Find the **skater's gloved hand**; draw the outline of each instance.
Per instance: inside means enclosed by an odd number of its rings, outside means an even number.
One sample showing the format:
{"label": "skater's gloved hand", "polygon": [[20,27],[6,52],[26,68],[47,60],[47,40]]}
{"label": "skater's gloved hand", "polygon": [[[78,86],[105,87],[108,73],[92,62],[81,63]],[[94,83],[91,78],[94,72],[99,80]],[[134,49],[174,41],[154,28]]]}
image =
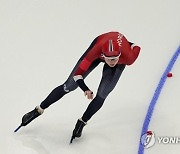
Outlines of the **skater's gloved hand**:
{"label": "skater's gloved hand", "polygon": [[94,96],[92,91],[90,90],[88,90],[84,92],[84,95],[87,96],[88,99],[93,99],[93,95]]}

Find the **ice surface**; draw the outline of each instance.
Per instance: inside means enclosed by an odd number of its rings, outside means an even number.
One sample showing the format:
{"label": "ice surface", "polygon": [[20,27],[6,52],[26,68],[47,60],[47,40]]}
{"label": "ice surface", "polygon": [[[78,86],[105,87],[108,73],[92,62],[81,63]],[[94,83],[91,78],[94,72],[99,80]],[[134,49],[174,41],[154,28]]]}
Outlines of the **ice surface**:
{"label": "ice surface", "polygon": [[[0,54],[0,94],[1,98],[0,119],[1,123],[0,134],[0,154],[7,154],[86,154],[135,154],[138,150],[139,139],[143,122],[147,109],[156,87],[171,57],[179,45],[180,41],[180,15],[179,11],[180,1],[156,0],[147,1],[139,0],[110,0],[89,1],[79,0],[74,1],[60,0],[0,0]],[[13,133],[14,129],[20,124],[22,115],[34,108],[37,105],[48,95],[51,90],[65,81],[78,59],[96,36],[107,31],[121,31],[130,41],[134,42],[142,47],[140,55],[134,65],[126,67],[119,82],[114,91],[110,94],[101,110],[89,121],[83,132],[83,136],[71,145],[68,144],[76,121],[83,113],[88,105],[89,101],[84,97],[80,89],[69,94],[46,110],[43,115],[26,127],[21,129],[17,134]],[[167,80],[154,111],[150,125],[150,129],[154,131],[158,136],[180,136],[179,111],[180,106],[179,102],[180,80],[180,57],[172,69],[173,77]],[[149,149],[145,150],[146,154],[162,153],[165,154],[178,154],[180,151],[180,145],[167,145],[157,144]],[[101,77],[102,64],[87,77],[86,82],[95,93]]]}

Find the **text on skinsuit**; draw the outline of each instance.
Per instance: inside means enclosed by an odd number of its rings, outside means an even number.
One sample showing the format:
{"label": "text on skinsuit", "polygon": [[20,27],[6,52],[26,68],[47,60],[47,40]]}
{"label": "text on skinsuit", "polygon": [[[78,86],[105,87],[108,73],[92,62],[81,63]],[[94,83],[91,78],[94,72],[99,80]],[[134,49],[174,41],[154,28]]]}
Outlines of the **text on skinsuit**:
{"label": "text on skinsuit", "polygon": [[118,33],[117,42],[120,47],[122,45],[122,41],[123,35],[120,33]]}

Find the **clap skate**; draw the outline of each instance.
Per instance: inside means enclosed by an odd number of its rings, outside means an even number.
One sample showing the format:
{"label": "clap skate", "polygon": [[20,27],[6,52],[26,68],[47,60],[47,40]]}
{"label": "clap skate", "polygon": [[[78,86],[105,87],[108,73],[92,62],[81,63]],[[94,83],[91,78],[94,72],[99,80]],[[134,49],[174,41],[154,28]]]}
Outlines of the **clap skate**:
{"label": "clap skate", "polygon": [[26,126],[28,124],[33,120],[43,113],[44,110],[39,106],[35,106],[37,107],[33,110],[25,114],[22,118],[22,122],[19,127],[15,130],[13,131],[16,132],[23,126]]}
{"label": "clap skate", "polygon": [[77,138],[81,137],[82,133],[82,131],[84,127],[87,123],[82,120],[83,119],[78,119],[78,120],[73,131],[73,132],[72,136],[70,142],[71,144],[73,140],[77,137]]}

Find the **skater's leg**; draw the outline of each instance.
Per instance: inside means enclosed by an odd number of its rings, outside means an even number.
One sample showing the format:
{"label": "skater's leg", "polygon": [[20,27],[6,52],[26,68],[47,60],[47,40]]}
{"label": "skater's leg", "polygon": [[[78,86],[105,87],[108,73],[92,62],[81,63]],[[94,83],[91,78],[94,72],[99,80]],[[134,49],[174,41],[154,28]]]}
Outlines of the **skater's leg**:
{"label": "skater's leg", "polygon": [[101,81],[98,89],[97,94],[98,95],[102,98],[106,99],[106,98],[115,87],[122,73],[125,68],[126,65],[122,64],[119,64],[114,67],[110,67],[106,64],[105,64],[103,69],[103,73]]}
{"label": "skater's leg", "polygon": [[125,66],[126,65],[118,65],[115,67],[111,68],[106,64],[105,64],[103,69],[103,73],[100,85],[98,89],[98,91],[96,96],[90,103],[88,107],[80,120],[79,118],[78,120],[75,127],[73,131],[73,134],[70,143],[72,143],[73,139],[77,138],[75,137],[80,137],[82,133],[83,128],[86,124],[89,119],[101,108],[105,100],[109,93],[113,90],[119,79],[123,70],[124,70]]}
{"label": "skater's leg", "polygon": [[[95,44],[97,40],[98,39],[94,39],[94,40],[86,51],[81,57],[77,63],[73,70],[68,78],[65,83],[57,87],[53,90],[52,91],[42,103],[33,110],[27,113],[23,116],[21,125],[18,129],[14,130],[17,131],[21,126],[25,126],[31,122],[33,120],[43,113],[44,109],[48,108],[50,105],[56,102],[60,99],[66,94],[74,90],[78,87],[77,83],[74,81],[73,77],[74,73],[79,66],[84,57],[86,56],[88,52]],[[100,62],[100,60],[96,60],[89,68],[87,72],[82,76],[85,78]]]}
{"label": "skater's leg", "polygon": [[[54,103],[60,99],[66,94],[74,90],[78,87],[77,83],[74,81],[73,77],[75,72],[79,66],[84,57],[86,56],[89,50],[93,47],[97,40],[98,39],[94,39],[90,46],[89,47],[86,51],[81,57],[78,61],[74,68],[70,74],[68,78],[65,83],[55,88],[40,105],[41,108],[44,109],[48,108],[50,105]],[[100,62],[99,58],[98,60],[97,60],[91,64],[91,65],[88,70],[83,76],[84,78],[97,66]]]}
{"label": "skater's leg", "polygon": [[[60,99],[66,94],[74,90],[78,87],[77,83],[74,81],[73,77],[73,73],[71,73],[71,74],[65,83],[55,88],[48,96],[40,105],[41,108],[44,109],[48,108],[50,105],[54,103]],[[101,61],[99,59],[95,61],[91,64],[91,65],[87,71],[83,76],[85,78]]]}
{"label": "skater's leg", "polygon": [[55,88],[48,96],[40,105],[41,106],[35,106],[37,107],[33,110],[27,113],[23,116],[21,125],[15,130],[15,132],[22,126],[26,126],[28,124],[33,120],[43,113],[44,109],[48,108],[50,105],[57,101],[61,98],[66,94],[71,91],[72,91],[77,88],[77,84],[72,80],[71,79],[70,77],[65,83],[66,84],[63,84]]}
{"label": "skater's leg", "polygon": [[85,122],[87,122],[102,106],[106,98],[112,90],[113,90],[117,83],[121,75],[121,74],[125,67],[125,65],[118,65],[115,67],[111,68],[106,64],[105,63],[103,71],[103,75],[101,81],[96,97],[92,100],[82,117],[82,120]]}
{"label": "skater's leg", "polygon": [[[66,94],[74,90],[78,87],[77,83],[75,82],[73,78],[73,73],[67,80],[65,83],[55,88],[42,103],[33,110],[24,115],[22,121],[22,126],[24,126],[28,124],[33,120],[43,113],[44,109],[48,108],[49,106],[57,101],[61,98]],[[100,62],[98,59],[97,61],[93,62],[88,70],[84,75],[84,79]],[[77,126],[81,126],[83,125],[79,125]]]}
{"label": "skater's leg", "polygon": [[57,87],[53,90],[52,91],[47,97],[40,105],[41,108],[44,109],[48,108],[50,105],[57,101],[64,96],[67,92],[65,90],[64,85],[61,85]]}
{"label": "skater's leg", "polygon": [[101,98],[100,96],[96,95],[96,96],[91,102],[83,115],[82,118],[83,121],[86,122],[101,108],[103,104],[105,99]]}

